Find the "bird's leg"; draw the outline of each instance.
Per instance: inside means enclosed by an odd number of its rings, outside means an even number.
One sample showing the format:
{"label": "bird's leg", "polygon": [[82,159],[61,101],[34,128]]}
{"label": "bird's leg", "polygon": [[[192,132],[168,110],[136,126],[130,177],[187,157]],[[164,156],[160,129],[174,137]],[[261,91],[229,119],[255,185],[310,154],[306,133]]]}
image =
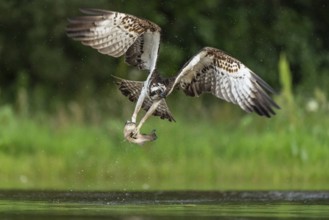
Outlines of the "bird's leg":
{"label": "bird's leg", "polygon": [[134,112],[133,113],[131,120],[132,123],[136,123],[137,117],[137,115],[141,108],[145,98],[146,94],[146,89],[143,88],[145,88],[145,84],[144,87],[143,87],[140,95],[137,101]]}
{"label": "bird's leg", "polygon": [[138,125],[133,133],[133,135],[137,135],[139,132],[142,126],[145,122],[153,113],[157,108],[160,103],[162,99],[159,100],[154,102],[144,116],[140,121]]}

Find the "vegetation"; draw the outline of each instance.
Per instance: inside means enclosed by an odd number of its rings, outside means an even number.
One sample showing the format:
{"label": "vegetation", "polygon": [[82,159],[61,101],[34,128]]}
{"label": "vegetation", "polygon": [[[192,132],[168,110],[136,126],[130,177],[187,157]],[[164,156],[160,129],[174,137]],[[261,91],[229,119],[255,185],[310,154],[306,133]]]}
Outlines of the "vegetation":
{"label": "vegetation", "polygon": [[[135,1],[84,1],[78,0],[34,1],[2,0],[0,4],[0,127],[0,189],[80,189],[84,190],[227,189],[328,189],[329,175],[329,130],[328,75],[329,57],[328,30],[329,22],[327,1],[231,1],[153,1],[138,8]],[[145,75],[124,64],[123,60],[102,56],[95,51],[65,37],[66,17],[78,15],[80,7],[94,7],[126,12],[155,21],[162,27],[163,33],[159,64],[160,71],[167,75],[174,74],[186,60],[204,46],[214,46],[228,52],[241,60],[279,91],[275,98],[282,108],[275,117],[268,119],[245,113],[237,107],[206,95],[199,99],[188,98],[179,93],[169,98],[168,103],[178,123],[171,123],[155,118],[149,120],[143,128],[144,133],[157,128],[158,140],[141,147],[125,142],[122,134],[124,123],[132,114],[133,104],[120,95],[113,83],[110,74],[142,80]],[[193,105],[187,112],[186,105]]]}
{"label": "vegetation", "polygon": [[[112,190],[132,189],[136,190],[147,189],[328,189],[329,174],[326,169],[329,165],[327,158],[329,151],[329,136],[326,128],[329,122],[325,112],[310,113],[303,110],[296,112],[303,121],[291,121],[288,110],[279,111],[280,116],[269,120],[250,115],[236,118],[240,113],[229,113],[230,107],[221,105],[212,110],[212,116],[192,119],[185,119],[183,115],[177,115],[178,123],[167,123],[154,118],[146,125],[145,132],[157,127],[159,137],[157,141],[141,147],[124,142],[122,134],[123,118],[119,119],[108,118],[98,125],[81,124],[71,121],[59,126],[54,118],[41,119],[37,118],[17,117],[9,107],[1,107],[0,161],[1,188],[87,189]],[[323,116],[321,122],[318,115]]]}

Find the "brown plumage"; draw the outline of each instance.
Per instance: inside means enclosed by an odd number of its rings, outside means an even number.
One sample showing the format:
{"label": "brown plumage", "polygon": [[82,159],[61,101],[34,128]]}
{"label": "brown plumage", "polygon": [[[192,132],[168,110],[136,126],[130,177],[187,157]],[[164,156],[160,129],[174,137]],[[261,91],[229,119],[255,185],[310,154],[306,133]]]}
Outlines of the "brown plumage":
{"label": "brown plumage", "polygon": [[[113,76],[116,80],[116,84],[119,86],[119,89],[124,96],[128,97],[128,99],[132,102],[137,102],[138,98],[140,95],[144,82],[140,81],[134,81],[122,79],[117,77]],[[170,121],[175,121],[175,120],[166,103],[165,99],[161,100],[161,101],[159,105],[153,113],[154,116],[158,116],[162,119],[166,119]],[[147,112],[153,103],[153,101],[148,97],[147,96],[144,100],[142,107]]]}
{"label": "brown plumage", "polygon": [[68,19],[69,23],[66,29],[67,35],[75,40],[79,41],[83,44],[98,50],[101,53],[115,57],[119,57],[125,54],[125,59],[128,64],[138,67],[140,69],[150,70],[153,64],[155,67],[156,57],[160,40],[160,36],[161,28],[157,25],[147,20],[138,18],[134,16],[118,12],[96,9],[81,9],[82,13],[88,15]]}
{"label": "brown plumage", "polygon": [[217,97],[238,105],[244,110],[248,112],[255,112],[262,116],[271,117],[271,115],[275,115],[273,108],[280,108],[267,93],[274,93],[274,90],[263,80],[238,60],[226,54],[222,51],[218,49],[209,47],[205,47],[189,61],[184,66],[178,74],[176,78],[170,93],[175,86],[181,88],[187,96],[198,96],[204,93],[210,93]]}
{"label": "brown plumage", "polygon": [[[248,112],[254,112],[262,116],[270,117],[275,114],[274,108],[280,108],[267,93],[275,93],[273,89],[263,80],[238,60],[226,54],[222,51],[218,49],[209,47],[205,47],[187,62],[176,76],[166,79],[159,77],[158,81],[162,82],[167,87],[166,97],[172,93],[175,87],[183,91],[187,95],[193,97],[197,97],[204,93],[210,93],[217,97],[238,105],[244,110]],[[131,81],[117,78],[117,83],[122,94],[128,97],[130,101],[136,102],[141,92],[144,82],[138,81]],[[173,120],[173,117],[168,107],[163,99],[154,114],[164,119]],[[147,96],[143,104],[143,109],[147,111],[152,104],[152,100]]]}
{"label": "brown plumage", "polygon": [[[81,43],[96,49],[101,53],[115,57],[125,56],[125,61],[129,64],[137,67],[143,70],[149,70],[149,74],[145,82],[139,81],[133,81],[117,78],[117,84],[122,94],[128,97],[129,100],[136,103],[135,109],[131,120],[134,130],[131,134],[130,138],[139,137],[141,140],[133,140],[136,142],[144,140],[150,140],[152,136],[141,136],[139,131],[144,122],[152,115],[158,116],[162,119],[167,119],[170,121],[175,121],[164,99],[168,96],[177,88],[183,91],[187,96],[197,97],[204,93],[211,93],[216,97],[238,105],[247,112],[254,112],[262,116],[270,117],[275,114],[274,109],[279,109],[279,107],[268,94],[274,93],[274,90],[263,80],[242,63],[238,60],[218,49],[210,47],[206,47],[201,50],[184,65],[177,75],[167,79],[163,79],[156,70],[156,65],[160,42],[160,36],[161,30],[159,26],[147,20],[138,18],[132,15],[116,12],[97,9],[82,9],[81,12],[86,15],[70,19],[67,28],[67,35],[75,40],[81,41]],[[138,125],[139,126],[135,126],[138,112],[142,108],[147,112]],[[124,129],[129,132],[130,130]]]}

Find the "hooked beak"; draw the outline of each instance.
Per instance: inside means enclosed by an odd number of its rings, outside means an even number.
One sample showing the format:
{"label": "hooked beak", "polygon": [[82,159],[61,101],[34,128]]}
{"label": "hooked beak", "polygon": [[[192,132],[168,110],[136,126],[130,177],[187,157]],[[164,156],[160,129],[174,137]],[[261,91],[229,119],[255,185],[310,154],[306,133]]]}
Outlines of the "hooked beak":
{"label": "hooked beak", "polygon": [[167,94],[166,92],[162,92],[159,96],[162,98],[166,98]]}

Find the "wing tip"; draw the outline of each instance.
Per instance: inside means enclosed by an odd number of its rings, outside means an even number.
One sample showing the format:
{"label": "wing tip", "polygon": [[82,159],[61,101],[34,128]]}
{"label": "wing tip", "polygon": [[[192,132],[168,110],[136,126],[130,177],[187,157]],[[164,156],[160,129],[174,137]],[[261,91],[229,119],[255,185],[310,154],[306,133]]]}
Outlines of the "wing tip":
{"label": "wing tip", "polygon": [[260,77],[256,74],[250,70],[250,73],[254,81],[258,95],[256,93],[257,98],[256,99],[258,108],[261,108],[261,112],[255,112],[261,116],[265,116],[269,118],[272,116],[276,115],[274,109],[276,109],[280,110],[281,108],[269,95],[268,93],[276,95],[279,94],[273,88]]}
{"label": "wing tip", "polygon": [[274,89],[259,76],[255,73],[249,69],[249,71],[252,77],[262,88],[266,89],[266,91],[270,92],[272,94],[278,94]]}
{"label": "wing tip", "polygon": [[271,98],[267,96],[262,96],[264,97],[254,99],[251,108],[252,106],[252,111],[256,113],[261,116],[264,116],[268,118],[272,118],[271,117],[276,115],[276,113],[274,109],[278,109],[279,110],[281,109],[279,105]]}

